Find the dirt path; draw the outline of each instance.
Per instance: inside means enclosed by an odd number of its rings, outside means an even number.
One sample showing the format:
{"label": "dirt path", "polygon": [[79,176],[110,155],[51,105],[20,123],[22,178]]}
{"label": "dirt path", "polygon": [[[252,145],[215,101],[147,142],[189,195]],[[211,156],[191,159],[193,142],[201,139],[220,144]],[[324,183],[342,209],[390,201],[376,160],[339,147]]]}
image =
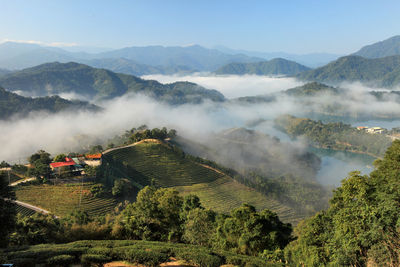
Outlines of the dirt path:
{"label": "dirt path", "polygon": [[147,142],[163,144],[163,142],[157,139],[145,139],[140,141],[139,141],[129,145],[119,147],[108,149],[102,152],[103,155],[115,150],[126,148],[130,147],[135,146],[142,143],[147,143]]}
{"label": "dirt path", "polygon": [[35,180],[37,178],[32,177],[31,178],[27,178],[23,180],[20,180],[10,184],[10,186],[15,186],[19,184]]}

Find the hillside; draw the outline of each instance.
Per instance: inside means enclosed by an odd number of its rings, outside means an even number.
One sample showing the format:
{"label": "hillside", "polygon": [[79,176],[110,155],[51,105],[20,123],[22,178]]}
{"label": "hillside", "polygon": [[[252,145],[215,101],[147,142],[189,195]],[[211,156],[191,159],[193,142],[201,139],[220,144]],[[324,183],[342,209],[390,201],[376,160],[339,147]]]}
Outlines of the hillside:
{"label": "hillside", "polygon": [[214,72],[217,74],[225,74],[242,75],[246,74],[265,75],[295,75],[305,71],[310,70],[310,68],[292,61],[287,60],[282,58],[277,58],[267,61],[258,62],[252,63],[232,63],[225,65],[221,67]]}
{"label": "hillside", "polygon": [[315,176],[320,167],[320,160],[316,155],[304,151],[288,144],[282,143],[277,139],[258,132],[242,128],[233,128],[208,137],[206,143],[200,143],[179,137],[174,141],[187,153],[212,162],[207,163],[217,168],[221,168],[238,182],[256,190],[276,202],[282,203],[296,210],[296,213],[305,215],[310,214],[326,206],[327,202],[326,198],[329,194],[324,187],[316,182]]}
{"label": "hillside", "polygon": [[96,68],[102,68],[110,70],[114,72],[132,75],[139,76],[153,74],[166,74],[164,75],[180,73],[191,73],[197,71],[187,66],[154,66],[138,63],[132,60],[127,59],[123,58],[107,58],[103,59],[82,60],[78,62],[80,62]]}
{"label": "hillside", "polygon": [[101,108],[87,102],[75,100],[71,101],[62,98],[58,96],[38,97],[39,98],[24,97],[14,93],[8,91],[1,87],[0,88],[0,120],[9,118],[15,115],[23,116],[28,114],[34,111],[44,111],[52,113],[68,110],[78,110],[76,109],[96,111]]}
{"label": "hillside", "polygon": [[195,161],[185,156],[180,150],[166,144],[157,142],[147,141],[136,145],[114,150],[104,154],[101,170],[103,174],[102,180],[104,184],[112,184],[113,180],[123,178],[128,178],[136,184],[144,185],[152,183],[164,187],[174,187],[185,195],[188,194],[195,194],[201,197],[204,206],[213,210],[226,213],[244,203],[248,203],[255,206],[258,210],[268,208],[276,212],[283,220],[291,222],[298,222],[301,215],[294,210],[276,200],[266,196],[249,187],[237,182],[222,172]]}
{"label": "hillside", "polygon": [[99,216],[112,212],[119,202],[110,194],[102,197],[93,196],[90,188],[96,184],[86,182],[81,184],[78,180],[78,183],[54,185],[50,184],[40,185],[21,185],[17,186],[15,191],[16,193],[17,200],[45,209],[58,216],[65,216],[77,209],[85,210],[90,216]]}
{"label": "hillside", "polygon": [[400,56],[392,56],[381,58],[369,59],[358,56],[347,56],[339,58],[339,59],[319,68],[298,74],[296,77],[303,80],[329,83],[336,84],[345,81],[354,82],[358,81],[373,85],[387,87],[392,87],[400,84]]}
{"label": "hillside", "polygon": [[216,90],[208,90],[196,84],[187,82],[177,82],[169,84],[162,84],[153,80],[144,80],[135,76],[116,73],[108,70],[93,68],[86,65],[72,62],[68,63],[56,63],[49,63],[11,73],[0,78],[0,85],[8,89],[15,90],[20,90],[39,95],[57,94],[68,92],[74,92],[78,94],[100,99],[111,98],[123,95],[128,92],[141,93],[159,100],[163,100],[173,104],[189,103],[197,103],[201,102],[205,99],[216,101],[224,101],[224,96]]}
{"label": "hillside", "polygon": [[0,67],[0,76],[2,76],[11,72],[12,71],[10,71],[6,69],[1,69]]}
{"label": "hillside", "polygon": [[309,144],[318,147],[331,149],[348,151],[358,153],[363,153],[371,155],[375,157],[382,157],[387,148],[391,145],[392,141],[389,137],[384,134],[372,134],[358,129],[342,122],[328,123],[325,124],[320,121],[316,121],[305,118],[299,118],[289,115],[283,115],[275,119],[276,126],[293,138],[305,137]]}
{"label": "hillside", "polygon": [[298,97],[300,96],[305,97],[310,96],[314,96],[322,94],[331,94],[335,95],[340,93],[341,91],[340,89],[320,83],[316,82],[312,82],[304,85],[289,89],[284,91],[283,93],[290,96],[294,96]]}
{"label": "hillside", "polygon": [[359,56],[367,58],[380,58],[389,56],[400,55],[400,36],[398,35],[397,35],[382,41],[374,43],[373,44],[362,47],[359,51],[355,52],[353,55]]}

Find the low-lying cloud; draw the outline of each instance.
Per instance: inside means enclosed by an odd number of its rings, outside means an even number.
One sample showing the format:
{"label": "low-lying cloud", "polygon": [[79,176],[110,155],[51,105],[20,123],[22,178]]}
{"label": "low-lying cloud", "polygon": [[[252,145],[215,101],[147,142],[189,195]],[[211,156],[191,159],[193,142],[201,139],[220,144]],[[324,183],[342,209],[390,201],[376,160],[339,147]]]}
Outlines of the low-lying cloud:
{"label": "low-lying cloud", "polygon": [[[38,150],[43,149],[53,154],[76,151],[82,147],[100,143],[131,128],[145,124],[151,127],[167,127],[177,129],[181,135],[201,141],[207,140],[207,135],[227,128],[249,126],[266,133],[276,136],[285,141],[289,141],[286,136],[273,128],[273,119],[280,114],[287,114],[300,115],[308,111],[320,108],[337,100],[351,112],[368,113],[380,112],[400,114],[400,104],[394,100],[378,101],[361,90],[349,90],[348,94],[360,94],[355,97],[333,97],[324,95],[312,98],[306,106],[300,99],[286,96],[278,97],[276,101],[255,104],[230,101],[220,104],[209,102],[197,105],[190,104],[178,106],[171,106],[140,95],[128,95],[101,103],[97,103],[105,109],[100,113],[92,113],[85,111],[68,111],[56,114],[34,113],[25,118],[8,121],[0,121],[0,128],[2,132],[0,139],[2,146],[0,150],[0,159],[12,162],[25,162],[27,157]],[[187,80],[196,82],[208,88],[215,88],[221,91],[228,97],[265,94],[285,90],[303,83],[290,78],[274,78],[251,76],[189,76],[180,77],[174,76],[159,76],[160,82],[171,82],[177,80]],[[70,94],[68,98],[76,98],[76,95]],[[265,120],[262,124],[252,123]],[[150,78],[157,79],[156,75]]]}
{"label": "low-lying cloud", "polygon": [[198,73],[199,74],[181,76],[177,75],[151,75],[141,76],[145,79],[151,79],[159,81],[163,83],[172,83],[178,81],[187,81],[196,83],[206,88],[218,90],[228,98],[235,98],[239,97],[260,95],[273,93],[298,86],[300,86],[305,83],[294,78],[280,77],[273,77],[254,75],[245,75],[241,76],[235,75],[210,75]]}

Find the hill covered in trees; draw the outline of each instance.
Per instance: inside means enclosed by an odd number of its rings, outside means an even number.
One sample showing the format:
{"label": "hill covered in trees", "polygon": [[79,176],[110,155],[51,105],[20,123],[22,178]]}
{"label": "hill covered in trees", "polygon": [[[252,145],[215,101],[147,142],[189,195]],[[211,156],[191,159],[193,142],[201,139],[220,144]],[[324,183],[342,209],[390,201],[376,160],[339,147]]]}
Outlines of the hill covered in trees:
{"label": "hill covered in trees", "polygon": [[286,248],[285,255],[289,265],[318,266],[398,266],[400,261],[399,249],[400,245],[399,218],[400,211],[399,206],[400,185],[399,181],[400,151],[400,141],[396,139],[386,152],[384,158],[375,162],[375,170],[369,175],[361,175],[357,170],[351,173],[334,192],[328,209],[320,212],[298,225],[295,231],[297,239]]}
{"label": "hill covered in trees", "polygon": [[303,80],[329,83],[336,84],[344,81],[353,82],[359,81],[373,86],[392,87],[400,84],[400,56],[391,56],[380,58],[369,59],[358,56],[345,56],[347,57],[342,57],[322,67],[298,74],[296,77]]}
{"label": "hill covered in trees", "polygon": [[68,110],[85,110],[96,111],[101,109],[94,105],[84,101],[72,100],[74,101],[67,100],[57,96],[37,97],[39,98],[24,97],[14,93],[8,91],[1,87],[0,88],[0,120],[4,120],[16,115],[21,116],[27,115],[31,112],[36,111],[44,111],[52,113]]}
{"label": "hill covered in trees", "polygon": [[214,101],[224,101],[224,96],[216,90],[209,90],[196,84],[188,82],[177,82],[169,84],[162,84],[153,80],[145,80],[135,76],[123,74],[115,73],[109,70],[93,68],[85,65],[72,62],[68,63],[60,63],[56,62],[41,65],[19,71],[0,77],[0,84],[5,88],[12,90],[20,90],[39,95],[43,95],[65,93],[69,93],[73,92],[82,95],[98,99],[106,99],[121,96],[127,93],[141,93],[159,100],[174,104],[188,103],[199,103],[206,99]]}
{"label": "hill covered in trees", "polygon": [[214,72],[217,74],[225,74],[242,75],[246,74],[265,75],[295,75],[305,71],[310,70],[310,68],[292,61],[287,60],[282,58],[276,58],[268,61],[255,62],[251,63],[232,63],[225,65],[221,67]]}
{"label": "hill covered in trees", "polygon": [[367,58],[379,58],[396,55],[400,55],[400,36],[398,35],[397,35],[382,41],[369,45],[363,47],[358,51],[353,54],[359,56]]}
{"label": "hill covered in trees", "polygon": [[338,150],[343,150],[360,153],[366,153],[376,157],[381,157],[390,145],[392,141],[389,137],[383,134],[371,134],[353,127],[352,126],[341,122],[331,123],[324,123],[305,118],[299,118],[288,115],[283,115],[275,119],[276,126],[293,138],[302,137],[300,136],[306,137],[309,143],[314,146]]}

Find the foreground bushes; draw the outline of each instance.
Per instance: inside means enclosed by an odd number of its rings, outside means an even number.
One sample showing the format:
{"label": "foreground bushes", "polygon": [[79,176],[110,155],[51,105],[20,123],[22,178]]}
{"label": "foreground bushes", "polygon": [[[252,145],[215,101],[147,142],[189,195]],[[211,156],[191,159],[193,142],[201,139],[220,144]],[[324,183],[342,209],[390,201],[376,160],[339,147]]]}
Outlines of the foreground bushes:
{"label": "foreground bushes", "polygon": [[50,244],[12,248],[5,250],[0,250],[0,258],[5,258],[7,263],[13,263],[17,266],[31,266],[34,264],[44,264],[50,266],[67,266],[74,263],[80,263],[87,267],[93,264],[101,264],[112,261],[122,260],[147,266],[157,266],[161,263],[166,262],[172,257],[180,260],[184,260],[191,264],[197,265],[201,267],[210,267],[219,266],[225,264],[233,264],[239,266],[284,266],[278,263],[273,263],[269,264],[260,257],[247,256],[225,251],[215,250],[199,246],[178,243],[178,244],[158,242],[142,241],[114,240],[95,241],[91,240],[86,240],[63,244]]}

